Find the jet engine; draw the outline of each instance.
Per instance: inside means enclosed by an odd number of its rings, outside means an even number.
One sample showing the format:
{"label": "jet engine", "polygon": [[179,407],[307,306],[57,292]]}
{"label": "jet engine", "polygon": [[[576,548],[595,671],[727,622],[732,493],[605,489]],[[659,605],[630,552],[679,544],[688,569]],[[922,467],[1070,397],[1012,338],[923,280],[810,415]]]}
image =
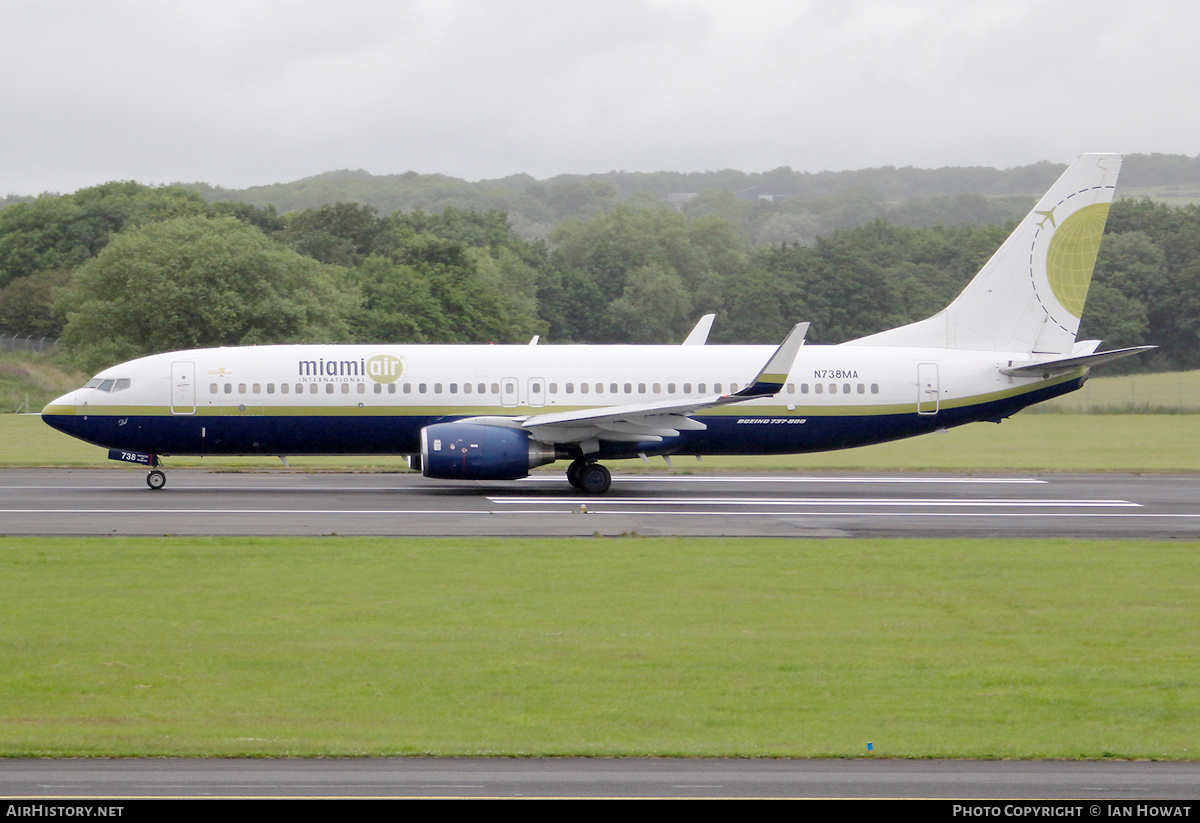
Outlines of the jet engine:
{"label": "jet engine", "polygon": [[523,429],[466,422],[452,422],[431,425],[421,429],[421,450],[422,472],[425,477],[444,479],[509,480],[527,477],[533,467],[555,462],[555,451],[552,445],[533,440]]}

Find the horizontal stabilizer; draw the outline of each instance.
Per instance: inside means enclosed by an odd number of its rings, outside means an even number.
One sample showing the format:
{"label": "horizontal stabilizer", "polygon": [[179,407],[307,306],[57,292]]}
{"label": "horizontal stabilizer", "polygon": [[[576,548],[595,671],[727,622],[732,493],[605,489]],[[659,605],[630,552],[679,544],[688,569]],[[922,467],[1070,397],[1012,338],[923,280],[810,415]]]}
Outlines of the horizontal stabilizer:
{"label": "horizontal stabilizer", "polygon": [[1016,364],[999,368],[1002,374],[1027,377],[1040,376],[1045,377],[1074,370],[1081,367],[1091,367],[1156,348],[1156,346],[1148,345],[1044,361]]}

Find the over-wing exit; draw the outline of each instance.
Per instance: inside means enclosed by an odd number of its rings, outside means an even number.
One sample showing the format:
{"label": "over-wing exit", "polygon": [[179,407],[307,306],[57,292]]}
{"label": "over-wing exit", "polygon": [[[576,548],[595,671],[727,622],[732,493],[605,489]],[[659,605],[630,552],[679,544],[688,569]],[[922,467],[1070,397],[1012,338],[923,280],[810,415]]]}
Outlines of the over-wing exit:
{"label": "over-wing exit", "polygon": [[429,478],[510,481],[557,460],[569,461],[567,481],[584,492],[603,493],[612,481],[603,460],[653,456],[786,454],[841,449],[898,439],[977,421],[998,421],[1030,405],[1079,389],[1092,366],[1152,347],[1096,352],[1100,342],[1075,340],[1121,162],[1118,154],[1085,154],[1072,164],[953,302],[932,318],[834,346],[804,346],[808,323],[797,324],[778,347],[704,345],[713,318],[705,316],[681,346],[526,345],[290,345],[187,350],[140,358],[104,370],[83,387],[48,404],[41,416],[52,427],[109,450],[112,458],[147,464],[151,489],[166,484],[159,458],[171,455],[404,455]]}

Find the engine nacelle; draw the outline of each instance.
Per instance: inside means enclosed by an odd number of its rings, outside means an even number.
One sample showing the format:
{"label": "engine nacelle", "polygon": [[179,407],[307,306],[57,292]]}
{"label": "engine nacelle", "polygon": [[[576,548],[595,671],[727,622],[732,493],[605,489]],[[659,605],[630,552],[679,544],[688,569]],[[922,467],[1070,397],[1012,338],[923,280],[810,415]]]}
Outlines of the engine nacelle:
{"label": "engine nacelle", "polygon": [[467,422],[453,422],[432,425],[421,429],[421,454],[422,472],[425,477],[444,479],[509,480],[527,477],[532,468],[552,462],[556,459],[553,446],[532,440],[527,432],[521,429]]}

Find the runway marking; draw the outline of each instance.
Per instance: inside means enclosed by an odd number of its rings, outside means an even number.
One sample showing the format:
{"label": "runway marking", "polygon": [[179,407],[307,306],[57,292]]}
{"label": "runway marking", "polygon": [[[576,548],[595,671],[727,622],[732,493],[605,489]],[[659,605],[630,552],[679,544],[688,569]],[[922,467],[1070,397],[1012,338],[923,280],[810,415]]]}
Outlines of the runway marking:
{"label": "runway marking", "polygon": [[[791,484],[893,484],[1044,485],[1051,481],[1034,478],[927,478],[905,477],[821,477],[817,476],[779,477],[650,476],[613,474],[613,481],[620,484],[637,483],[740,483],[761,484],[768,483]],[[298,491],[307,492],[334,490],[342,493],[369,491],[400,493],[419,493],[434,488],[448,488],[434,480],[420,486],[404,488],[391,485],[357,486],[305,484],[273,485],[269,482],[276,477],[254,473],[250,475],[227,475],[228,482],[216,482],[208,477],[203,485],[192,485],[187,482],[195,478],[184,473],[192,470],[182,469],[172,477],[171,489],[238,491],[238,481],[254,480],[256,491]],[[96,479],[100,482],[83,485],[0,485],[0,489],[106,491],[126,488],[141,491],[139,483],[127,483],[129,476],[108,476]],[[514,483],[563,483],[563,477],[556,475],[524,477]],[[481,483],[502,481],[455,481]]]}
{"label": "runway marking", "polygon": [[[804,476],[796,477],[784,476],[718,477],[702,476],[624,475],[612,474],[613,482],[643,482],[702,483],[714,482],[727,483],[817,483],[856,484],[866,483],[883,484],[1048,484],[1048,480],[1033,478],[1007,478],[883,477],[838,477]],[[520,483],[539,482],[561,482],[562,477],[534,475],[521,479]]]}
{"label": "runway marking", "polygon": [[[940,499],[934,498],[890,499],[868,498],[787,498],[775,499],[707,498],[669,498],[652,500],[599,498],[591,498],[587,501],[599,506],[623,505],[628,506],[679,505],[788,506],[844,505],[857,506],[924,506],[1031,507],[1142,507],[1142,504],[1123,500],[1017,499]],[[558,505],[578,506],[578,500],[549,500],[532,497],[487,497],[489,501],[502,505],[523,504],[551,506]]]}
{"label": "runway marking", "polygon": [[541,509],[475,510],[416,510],[394,509],[361,510],[345,509],[322,510],[300,509],[0,509],[0,514],[115,515],[139,515],[144,514],[250,516],[273,515],[368,515],[386,516],[407,515],[428,515],[455,517],[467,515],[496,516],[592,516],[615,515],[696,517],[728,516],[733,515],[775,517],[802,516],[807,518],[826,517],[855,517],[1002,518],[1019,518],[1023,517],[1185,519],[1200,518],[1200,513],[1106,512],[1071,512],[919,511],[797,511],[729,509],[702,511],[597,508],[583,513],[574,509],[552,510]]}

